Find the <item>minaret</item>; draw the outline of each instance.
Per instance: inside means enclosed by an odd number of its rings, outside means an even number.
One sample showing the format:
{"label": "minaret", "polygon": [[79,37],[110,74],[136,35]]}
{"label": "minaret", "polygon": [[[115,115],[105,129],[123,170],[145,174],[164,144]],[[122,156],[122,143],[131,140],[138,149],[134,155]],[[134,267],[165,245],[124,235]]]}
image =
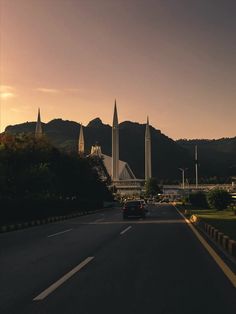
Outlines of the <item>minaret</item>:
{"label": "minaret", "polygon": [[145,179],[146,181],[150,178],[152,177],[152,173],[151,156],[151,141],[150,130],[149,123],[149,119],[147,116],[147,121],[145,135]]}
{"label": "minaret", "polygon": [[41,117],[40,114],[40,107],[38,110],[38,115],[36,125],[35,133],[35,137],[39,138],[42,137],[43,132],[42,131]]}
{"label": "minaret", "polygon": [[80,156],[84,156],[84,140],[83,127],[81,122],[80,129],[79,137],[78,148],[78,153]]}
{"label": "minaret", "polygon": [[196,180],[195,185],[196,183],[196,188],[198,188],[198,148],[196,144],[195,147],[195,174]]}
{"label": "minaret", "polygon": [[114,113],[113,117],[112,134],[112,180],[114,181],[119,180],[119,130],[118,117],[117,110],[116,101],[115,99]]}

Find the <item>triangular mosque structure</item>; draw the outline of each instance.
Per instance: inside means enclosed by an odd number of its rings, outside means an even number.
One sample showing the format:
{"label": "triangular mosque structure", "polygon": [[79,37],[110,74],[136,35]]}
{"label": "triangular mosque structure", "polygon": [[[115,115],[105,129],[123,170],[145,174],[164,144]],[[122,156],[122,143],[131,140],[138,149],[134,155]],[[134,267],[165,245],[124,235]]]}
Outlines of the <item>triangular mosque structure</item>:
{"label": "triangular mosque structure", "polygon": [[[149,121],[147,120],[146,130],[145,135],[145,180],[141,179],[136,178],[134,173],[128,163],[119,159],[119,127],[117,107],[116,101],[115,101],[113,118],[112,131],[112,157],[102,153],[102,149],[100,145],[96,144],[97,145],[92,146],[90,156],[97,156],[102,158],[105,167],[107,172],[111,178],[112,182],[112,185],[119,195],[140,195],[143,188],[144,182],[151,177],[151,141],[149,125]],[[83,128],[81,124],[79,139],[79,147],[83,147],[83,149],[79,149],[79,155],[84,151],[84,143]],[[80,144],[83,143],[83,145]]]}

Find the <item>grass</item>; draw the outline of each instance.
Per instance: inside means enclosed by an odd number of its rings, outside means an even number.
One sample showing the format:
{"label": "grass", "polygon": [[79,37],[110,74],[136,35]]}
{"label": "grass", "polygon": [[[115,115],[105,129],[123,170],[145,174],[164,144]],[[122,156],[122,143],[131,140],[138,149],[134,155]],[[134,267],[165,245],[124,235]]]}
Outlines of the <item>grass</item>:
{"label": "grass", "polygon": [[233,210],[229,210],[229,209],[221,211],[219,211],[212,209],[203,209],[199,210],[199,209],[188,206],[183,206],[180,210],[187,209],[189,210],[188,216],[190,216],[194,214],[202,220],[208,223],[216,228],[232,239],[236,240],[236,215],[235,215]]}
{"label": "grass", "polygon": [[197,211],[196,214],[197,216],[206,222],[210,224],[222,232],[227,235],[232,239],[236,240],[236,216],[233,211],[226,210],[222,211],[218,211],[214,210],[210,211],[209,210],[202,213],[200,212],[202,211]]}

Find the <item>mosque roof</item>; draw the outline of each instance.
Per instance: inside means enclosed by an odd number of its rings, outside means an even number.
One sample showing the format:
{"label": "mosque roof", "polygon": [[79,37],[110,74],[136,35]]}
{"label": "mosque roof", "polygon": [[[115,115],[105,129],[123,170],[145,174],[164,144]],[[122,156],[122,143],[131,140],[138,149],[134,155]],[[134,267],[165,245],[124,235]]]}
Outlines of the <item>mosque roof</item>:
{"label": "mosque roof", "polygon": [[[130,167],[127,162],[119,160],[119,180],[123,180],[136,179],[136,178]],[[102,154],[103,159],[104,163],[105,166],[110,176],[112,175],[112,157],[104,154]]]}

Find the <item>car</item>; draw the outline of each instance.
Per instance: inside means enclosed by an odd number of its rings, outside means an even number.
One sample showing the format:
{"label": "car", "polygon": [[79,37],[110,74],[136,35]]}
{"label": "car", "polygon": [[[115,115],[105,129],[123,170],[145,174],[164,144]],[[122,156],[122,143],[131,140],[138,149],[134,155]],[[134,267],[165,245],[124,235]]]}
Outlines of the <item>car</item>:
{"label": "car", "polygon": [[124,204],[123,209],[123,218],[125,219],[129,217],[138,217],[145,218],[146,216],[146,207],[143,200],[131,200],[133,201],[128,201]]}
{"label": "car", "polygon": [[138,199],[134,201],[140,201],[144,207],[146,209],[148,206],[147,202],[143,199]]}

